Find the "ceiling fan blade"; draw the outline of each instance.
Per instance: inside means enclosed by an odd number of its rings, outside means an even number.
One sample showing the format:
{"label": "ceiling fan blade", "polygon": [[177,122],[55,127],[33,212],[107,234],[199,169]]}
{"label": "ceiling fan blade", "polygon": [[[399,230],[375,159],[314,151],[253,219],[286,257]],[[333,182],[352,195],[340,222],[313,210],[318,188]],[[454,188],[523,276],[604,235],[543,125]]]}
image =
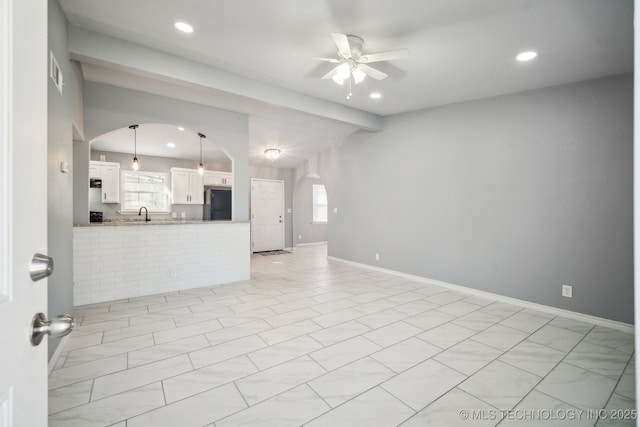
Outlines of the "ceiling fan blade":
{"label": "ceiling fan blade", "polygon": [[314,60],[322,61],[332,63],[339,63],[340,61],[339,59],[333,58],[327,58],[315,57]]}
{"label": "ceiling fan blade", "polygon": [[382,80],[389,76],[385,73],[367,65],[363,64],[359,64],[357,68],[369,76],[377,80]]}
{"label": "ceiling fan blade", "polygon": [[410,54],[408,49],[400,49],[378,53],[370,54],[363,55],[357,60],[363,63],[369,63],[399,59],[407,57]]}
{"label": "ceiling fan blade", "polygon": [[347,36],[343,34],[335,33],[331,33],[332,36],[336,45],[341,56],[345,58],[350,58],[352,55]]}
{"label": "ceiling fan blade", "polygon": [[338,66],[335,67],[321,78],[322,79],[328,79],[333,77],[337,72]]}

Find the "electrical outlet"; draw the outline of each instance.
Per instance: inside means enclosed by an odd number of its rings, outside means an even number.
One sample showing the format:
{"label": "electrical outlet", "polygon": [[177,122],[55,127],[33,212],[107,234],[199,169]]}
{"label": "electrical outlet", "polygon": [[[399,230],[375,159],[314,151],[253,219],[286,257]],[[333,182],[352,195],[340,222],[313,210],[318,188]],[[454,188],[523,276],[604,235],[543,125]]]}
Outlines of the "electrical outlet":
{"label": "electrical outlet", "polygon": [[336,214],[338,213],[338,208],[336,207],[333,208],[333,213]]}
{"label": "electrical outlet", "polygon": [[302,239],[302,235],[299,235],[298,238],[298,240],[301,240]]}
{"label": "electrical outlet", "polygon": [[177,274],[176,270],[172,269],[170,269],[169,272],[169,276],[172,280],[173,279],[177,278]]}
{"label": "electrical outlet", "polygon": [[181,218],[186,218],[186,213],[185,212],[181,212]]}
{"label": "electrical outlet", "polygon": [[562,285],[562,296],[565,297],[572,298],[572,286],[566,285]]}
{"label": "electrical outlet", "polygon": [[379,261],[380,260],[380,256],[379,253],[376,253],[375,257],[376,261]]}

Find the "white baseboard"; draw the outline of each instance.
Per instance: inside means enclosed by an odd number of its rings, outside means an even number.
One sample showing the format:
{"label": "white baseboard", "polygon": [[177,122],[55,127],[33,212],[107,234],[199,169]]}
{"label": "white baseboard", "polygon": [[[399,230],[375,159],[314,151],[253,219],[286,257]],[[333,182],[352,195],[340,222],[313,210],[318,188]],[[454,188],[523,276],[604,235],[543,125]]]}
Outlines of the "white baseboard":
{"label": "white baseboard", "polygon": [[325,245],[329,242],[325,241],[321,241],[319,242],[313,242],[296,244],[297,247],[308,246],[321,245]]}
{"label": "white baseboard", "polygon": [[330,256],[328,256],[328,259],[339,262],[371,270],[385,273],[405,278],[427,284],[439,286],[449,289],[464,292],[470,294],[535,310],[584,322],[606,327],[628,333],[634,333],[634,325],[603,318],[567,310],[518,299],[449,283],[424,277],[392,270]]}
{"label": "white baseboard", "polygon": [[48,375],[50,376],[53,371],[56,364],[60,356],[63,352],[65,347],[68,340],[72,334],[72,333],[62,338],[50,360],[49,359],[48,368]]}

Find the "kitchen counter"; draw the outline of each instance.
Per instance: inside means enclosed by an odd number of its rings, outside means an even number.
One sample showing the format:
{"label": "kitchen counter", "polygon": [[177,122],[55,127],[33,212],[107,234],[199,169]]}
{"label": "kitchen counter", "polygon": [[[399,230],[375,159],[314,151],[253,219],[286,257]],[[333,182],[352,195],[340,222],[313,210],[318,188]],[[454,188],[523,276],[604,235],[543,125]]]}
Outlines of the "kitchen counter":
{"label": "kitchen counter", "polygon": [[[139,221],[123,220],[73,227],[74,243],[74,305],[79,305],[124,299],[139,296],[178,291],[221,284],[248,280],[250,276],[250,222],[216,221]],[[181,225],[178,227],[169,227],[165,225]]]}
{"label": "kitchen counter", "polygon": [[218,224],[241,223],[248,223],[248,221],[215,220],[217,221],[205,220],[155,220],[153,219],[148,222],[136,219],[137,220],[108,220],[101,223],[77,224],[73,227],[92,227],[99,226],[97,227],[114,226],[134,226],[138,225],[142,226],[157,225],[174,225],[197,224]]}

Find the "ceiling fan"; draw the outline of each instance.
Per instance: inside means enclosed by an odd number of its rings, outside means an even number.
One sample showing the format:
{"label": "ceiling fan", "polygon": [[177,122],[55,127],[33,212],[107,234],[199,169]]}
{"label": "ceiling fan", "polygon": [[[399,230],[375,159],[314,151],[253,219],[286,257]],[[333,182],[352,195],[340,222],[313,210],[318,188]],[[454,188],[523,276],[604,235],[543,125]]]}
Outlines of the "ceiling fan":
{"label": "ceiling fan", "polygon": [[377,80],[385,79],[388,75],[381,71],[366,64],[384,61],[388,61],[406,57],[410,54],[408,49],[401,49],[377,53],[367,54],[363,54],[362,51],[364,40],[358,36],[333,33],[331,33],[338,50],[338,58],[314,58],[319,60],[337,64],[333,69],[321,78],[326,79],[332,78],[337,83],[341,85],[348,79],[352,77],[354,82],[357,84],[363,81],[367,75]]}

